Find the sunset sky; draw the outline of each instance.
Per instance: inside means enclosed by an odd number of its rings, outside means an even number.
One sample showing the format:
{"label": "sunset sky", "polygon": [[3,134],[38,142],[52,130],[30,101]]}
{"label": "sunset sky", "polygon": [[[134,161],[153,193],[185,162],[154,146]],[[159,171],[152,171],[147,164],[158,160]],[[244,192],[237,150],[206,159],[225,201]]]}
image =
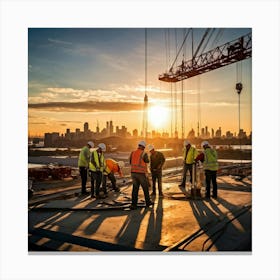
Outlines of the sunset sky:
{"label": "sunset sky", "polygon": [[[111,28],[107,29],[101,28],[29,28],[28,35],[28,134],[34,136],[42,135],[46,132],[55,132],[64,133],[68,127],[73,131],[77,128],[83,129],[83,123],[88,121],[90,130],[95,131],[98,122],[101,129],[106,126],[106,121],[112,120],[115,126],[127,125],[129,132],[136,128],[140,131],[142,127],[143,109],[143,101],[145,93],[145,30],[141,28]],[[185,135],[192,127],[196,132],[198,120],[201,127],[207,126],[216,130],[221,126],[223,135],[227,130],[238,132],[238,96],[235,89],[235,85],[237,81],[237,63],[230,65],[184,81],[184,119]],[[179,51],[188,28],[152,29],[147,28],[147,92],[149,99],[149,121],[148,130],[156,129],[160,132],[170,132],[171,127],[177,127],[180,135],[181,125],[181,82],[173,86],[173,102],[171,101],[170,84],[158,80],[158,75],[166,71],[173,62],[176,56],[176,44]],[[252,95],[251,88],[251,58],[238,63],[243,85],[243,90],[241,94],[241,127],[249,134],[252,130],[251,112]],[[221,30],[216,28],[204,51],[206,51],[251,32],[249,28],[225,28]],[[185,46],[178,57],[178,64],[182,62],[183,54],[186,60],[191,59],[192,47],[191,36],[189,35]],[[195,51],[205,30],[194,28],[193,33]],[[170,109],[171,102],[177,109],[177,115]],[[175,101],[175,86],[177,93],[177,102]],[[219,37],[214,41],[219,32]]]}

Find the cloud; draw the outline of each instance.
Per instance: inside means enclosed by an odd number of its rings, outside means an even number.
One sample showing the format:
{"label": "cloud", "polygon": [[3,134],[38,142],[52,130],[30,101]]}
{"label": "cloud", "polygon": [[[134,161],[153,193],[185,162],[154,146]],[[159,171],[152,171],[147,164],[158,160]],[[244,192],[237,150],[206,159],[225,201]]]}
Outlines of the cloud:
{"label": "cloud", "polygon": [[49,38],[48,37],[48,41],[52,43],[58,44],[71,45],[73,44],[70,42],[60,40]]}
{"label": "cloud", "polygon": [[29,104],[29,108],[44,111],[62,111],[87,112],[110,111],[116,111],[114,112],[123,111],[141,111],[143,108],[143,103],[123,102],[100,102],[88,101],[86,102],[55,102],[41,103]]}

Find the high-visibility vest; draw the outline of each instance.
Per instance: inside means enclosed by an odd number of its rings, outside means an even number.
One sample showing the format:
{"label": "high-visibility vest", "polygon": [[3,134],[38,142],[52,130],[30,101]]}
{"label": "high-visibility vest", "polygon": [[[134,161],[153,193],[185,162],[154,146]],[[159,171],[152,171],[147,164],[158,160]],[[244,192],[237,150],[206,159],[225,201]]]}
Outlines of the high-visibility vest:
{"label": "high-visibility vest", "polygon": [[79,155],[78,162],[78,167],[87,167],[89,166],[90,154],[90,148],[89,150],[88,146],[86,146],[82,148]]}
{"label": "high-visibility vest", "polygon": [[122,177],[122,173],[120,168],[118,164],[115,160],[111,159],[106,159],[105,162],[105,168],[104,173],[107,174],[111,173],[112,172],[114,173],[118,172]]}
{"label": "high-visibility vest", "polygon": [[184,147],[183,152],[183,161],[187,164],[191,164],[195,162],[195,158],[196,158],[198,154],[197,150],[193,147],[191,146],[188,151],[187,156],[186,155],[187,150],[186,147]]}
{"label": "high-visibility vest", "polygon": [[98,172],[99,171],[103,172],[105,165],[104,156],[102,152],[100,155],[100,157],[96,150],[94,150],[91,154],[91,156],[89,164],[89,170],[96,172],[98,168]]}
{"label": "high-visibility vest", "polygon": [[134,173],[146,173],[147,171],[147,164],[146,164],[143,159],[144,153],[145,152],[141,149],[137,149],[137,150],[132,152],[131,155],[131,172]]}
{"label": "high-visibility vest", "polygon": [[204,152],[204,160],[203,164],[204,170],[208,170],[217,171],[218,169],[217,153],[216,150],[210,148],[206,148]]}

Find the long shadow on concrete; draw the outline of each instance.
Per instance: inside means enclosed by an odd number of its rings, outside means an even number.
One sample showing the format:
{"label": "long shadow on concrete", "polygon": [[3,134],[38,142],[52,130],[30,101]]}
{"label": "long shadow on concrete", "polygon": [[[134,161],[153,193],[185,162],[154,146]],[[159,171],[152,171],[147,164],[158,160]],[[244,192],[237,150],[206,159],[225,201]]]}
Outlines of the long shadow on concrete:
{"label": "long shadow on concrete", "polygon": [[[222,199],[214,201],[210,199],[208,204],[201,200],[191,200],[190,203],[194,214],[201,228],[203,228],[205,232],[204,236],[199,236],[200,240],[198,251],[210,251],[214,245],[218,251],[250,251],[251,245],[251,215],[250,211],[241,210],[243,209]],[[231,212],[229,216],[220,210],[219,206],[220,202],[221,200],[221,204]],[[183,248],[191,250],[191,243],[189,243],[188,248]],[[238,221],[238,224],[234,223],[233,220]]]}

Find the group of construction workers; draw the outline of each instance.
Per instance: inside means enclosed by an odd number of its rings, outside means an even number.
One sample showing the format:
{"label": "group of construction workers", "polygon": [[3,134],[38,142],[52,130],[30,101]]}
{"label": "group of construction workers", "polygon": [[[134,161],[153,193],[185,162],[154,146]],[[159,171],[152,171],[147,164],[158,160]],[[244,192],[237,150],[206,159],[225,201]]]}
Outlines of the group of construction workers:
{"label": "group of construction workers", "polygon": [[119,189],[116,184],[116,179],[114,174],[117,173],[123,178],[122,167],[124,167],[124,162],[120,161],[118,162],[110,158],[105,160],[104,153],[106,150],[106,145],[103,143],[98,144],[96,149],[94,149],[94,143],[91,141],[89,141],[86,146],[83,147],[80,152],[78,161],[78,165],[81,178],[81,195],[88,194],[86,190],[87,177],[90,176],[91,180],[91,197],[96,199],[103,198],[100,194],[100,189],[102,184],[102,189],[106,198],[107,192],[107,178],[111,181],[112,185],[112,189],[118,193]]}
{"label": "group of construction workers", "polygon": [[[129,162],[131,166],[131,176],[133,185],[132,192],[132,199],[130,207],[132,210],[137,208],[139,187],[142,187],[144,193],[146,208],[155,204],[150,198],[156,195],[156,182],[157,184],[159,197],[163,197],[162,184],[162,169],[165,162],[165,158],[163,154],[155,149],[154,145],[150,144],[147,146],[150,156],[145,152],[146,146],[146,142],[142,140],[138,142],[138,146],[136,150],[131,152],[129,158]],[[94,143],[90,140],[86,146],[81,149],[78,164],[82,183],[81,190],[81,194],[87,194],[86,188],[87,176],[90,175],[91,181],[91,197],[97,199],[104,198],[100,196],[100,189],[101,183],[105,196],[107,193],[106,182],[108,177],[111,181],[113,190],[119,191],[114,174],[119,173],[120,177],[123,177],[122,170],[124,166],[124,162],[117,162],[112,159],[104,159],[104,153],[106,150],[106,144],[100,143],[94,150]],[[205,174],[206,190],[206,198],[210,198],[211,183],[213,187],[212,197],[217,199],[217,183],[216,179],[218,167],[217,153],[215,149],[211,148],[208,141],[203,141],[201,145],[204,151],[199,153],[196,148],[191,145],[190,141],[185,140],[183,146],[183,172],[182,181],[179,187],[185,188],[186,184],[187,173],[189,172],[190,176],[190,184],[193,184],[193,174],[192,169],[198,162],[202,162]],[[152,194],[149,193],[149,181],[147,176],[148,170],[148,163],[150,168],[152,179]]]}

